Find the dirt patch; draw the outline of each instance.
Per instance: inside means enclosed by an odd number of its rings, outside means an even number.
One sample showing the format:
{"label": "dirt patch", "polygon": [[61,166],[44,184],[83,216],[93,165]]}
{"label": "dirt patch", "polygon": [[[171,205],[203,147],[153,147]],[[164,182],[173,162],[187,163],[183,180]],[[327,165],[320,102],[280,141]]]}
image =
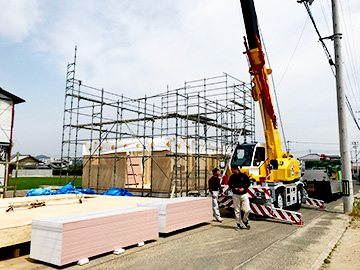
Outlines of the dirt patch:
{"label": "dirt patch", "polygon": [[336,245],[333,250],[325,261],[320,269],[323,270],[351,269],[360,269],[360,217],[354,217],[338,243]]}

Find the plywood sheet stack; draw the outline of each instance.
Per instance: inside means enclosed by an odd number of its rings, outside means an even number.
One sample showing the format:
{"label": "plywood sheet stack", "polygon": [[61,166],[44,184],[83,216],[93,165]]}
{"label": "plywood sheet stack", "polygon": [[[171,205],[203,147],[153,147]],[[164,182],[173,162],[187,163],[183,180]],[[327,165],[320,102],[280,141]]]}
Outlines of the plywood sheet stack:
{"label": "plywood sheet stack", "polygon": [[155,207],[159,209],[159,233],[167,233],[195,225],[212,220],[212,202],[211,198],[199,197],[182,197],[180,198],[168,199],[153,201],[145,202],[141,202],[137,203],[138,206],[143,207]]}
{"label": "plywood sheet stack", "polygon": [[[99,195],[84,195],[82,198],[82,203],[79,203],[79,197],[75,194],[67,194],[65,195],[56,195],[40,196],[16,198],[8,198],[0,200],[0,248],[14,245],[31,241],[31,225],[33,219],[37,219],[50,217],[58,215],[64,215],[119,207],[123,207],[136,206],[138,202],[147,201],[158,200],[158,198],[138,197],[109,196]],[[29,205],[38,202],[45,202],[46,206],[28,209]],[[14,210],[9,212],[5,211],[12,205],[14,206]]]}
{"label": "plywood sheet stack", "polygon": [[158,208],[137,207],[132,206],[72,214],[39,219],[33,219],[32,224],[31,241],[30,258],[60,266],[118,249],[158,238],[159,233],[158,228]]}

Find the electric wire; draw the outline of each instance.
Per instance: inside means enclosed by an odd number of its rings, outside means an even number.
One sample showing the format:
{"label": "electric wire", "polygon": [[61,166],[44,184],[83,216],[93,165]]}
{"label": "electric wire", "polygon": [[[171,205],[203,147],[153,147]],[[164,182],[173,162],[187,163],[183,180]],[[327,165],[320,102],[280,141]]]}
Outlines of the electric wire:
{"label": "electric wire", "polygon": [[[330,67],[334,76],[336,77],[336,68],[333,60],[332,59],[331,55],[327,48],[326,44],[324,43],[324,39],[332,38],[334,37],[329,37],[323,38],[320,33],[318,29],[311,11],[309,5],[306,1],[301,2],[303,3],[313,24],[313,25],[318,36],[327,58],[330,65]],[[354,121],[358,129],[359,131],[360,129],[360,127],[356,118],[356,116],[353,110],[350,102],[347,96],[348,95],[345,95],[346,101],[346,105],[350,113],[350,114]]]}
{"label": "electric wire", "polygon": [[331,24],[327,18],[329,17],[329,13],[331,18],[331,13],[329,4],[330,2],[331,1],[326,1],[327,5],[327,10],[326,12],[322,3],[322,1],[319,1],[322,13],[325,23],[327,27],[328,33],[331,33]]}
{"label": "electric wire", "polygon": [[[298,156],[301,155],[311,153],[309,154],[316,153],[326,153],[333,152],[334,154],[338,152],[338,150],[332,149],[334,148],[330,146],[336,146],[337,149],[339,147],[339,143],[323,142],[311,142],[293,141],[288,141],[288,144],[297,144],[310,145],[314,145],[319,146],[315,148],[309,146],[309,149],[307,150],[301,150],[293,151],[292,154],[294,154]],[[320,145],[328,146],[325,148],[319,148]]]}
{"label": "electric wire", "polygon": [[[351,32],[351,35],[346,35],[344,45],[345,43],[345,50],[347,54],[348,64],[350,65],[345,65],[347,79],[346,83],[350,83],[349,84],[346,89],[350,89],[352,96],[352,100],[357,106],[355,107],[359,107],[359,103],[360,95],[359,91],[355,91],[354,89],[359,89],[359,85],[358,76],[355,75],[358,74],[357,70],[357,66],[355,62],[357,58],[356,57],[356,51],[351,49],[355,48],[354,39],[351,37],[354,37],[352,30],[353,28],[352,26],[351,13],[348,5],[348,10],[350,27],[349,27],[348,26],[345,19],[344,10],[342,5],[340,2],[340,9],[342,13],[341,22],[342,20],[342,25],[344,26],[346,34]],[[350,44],[354,45],[351,47]],[[352,40],[349,39],[352,38]]]}
{"label": "electric wire", "polygon": [[[359,92],[353,89],[358,89],[357,84],[358,86],[358,79],[354,72],[357,66],[354,62],[357,56],[353,57],[357,53],[353,51],[349,45],[351,43],[349,39],[348,41],[349,34],[344,37],[345,50],[347,57],[349,65],[343,65],[346,71],[345,73],[348,80],[344,80],[346,90],[348,94],[346,97],[346,104],[348,108],[349,112],[359,130],[359,125],[355,114],[351,104],[349,100],[348,96],[349,94],[352,98],[351,99],[355,104],[358,108]],[[322,1],[319,1],[324,18],[324,20],[328,28],[329,33],[330,32],[329,25],[327,18],[332,16],[328,16],[328,14],[331,14],[331,8],[329,2],[330,1],[326,1],[328,10],[327,11],[327,15],[322,4]],[[346,22],[343,18],[346,18],[342,4],[340,0],[340,9],[343,15],[340,17],[342,24],[345,28],[345,32],[348,33],[348,28]],[[348,12],[350,19],[350,23],[352,22],[351,17],[351,13],[349,7],[349,3],[347,0],[348,8]],[[353,29],[350,24],[351,34],[352,38],[354,36],[352,30]],[[356,86],[353,85],[353,81],[354,82]],[[352,42],[354,48],[354,42]]]}
{"label": "electric wire", "polygon": [[[351,13],[350,9],[349,0],[347,0],[347,12],[348,16],[345,16],[343,5],[343,1],[339,1],[340,8],[342,15],[340,18],[341,23],[344,27],[346,33],[351,33],[351,35],[345,35],[341,37],[344,39],[343,45],[344,43],[345,51],[347,56],[346,61],[347,64],[344,67],[346,71],[345,74],[348,80],[344,80],[346,87],[347,92],[351,97],[352,102],[355,103],[356,107],[359,107],[359,102],[360,94],[358,91],[354,91],[354,89],[358,89],[358,76],[356,76],[357,72],[357,66],[355,62],[357,58],[356,57],[356,51],[350,49],[355,47],[354,39],[350,40],[349,37],[354,37],[352,23]],[[331,18],[331,10],[330,1],[325,1],[326,5],[323,5],[323,0],[316,1],[320,4],[321,9],[324,19],[326,25],[329,33],[331,32],[329,20],[328,18]],[[345,18],[349,18],[350,28],[348,26],[346,22]],[[326,6],[326,11],[324,6]],[[352,47],[349,45],[352,44]]]}
{"label": "electric wire", "polygon": [[[319,38],[319,40],[324,50],[326,56],[330,65],[330,67],[335,77],[336,75],[336,73],[334,61],[333,61],[330,53],[327,48],[326,44],[324,43],[324,39],[327,39],[322,37],[315,22],[315,21],[309,6],[307,2],[305,0],[303,3],[312,22],[315,30]],[[328,36],[327,38],[329,38]]]}
{"label": "electric wire", "polygon": [[[355,82],[355,92],[359,95],[360,95],[359,91],[356,91],[356,89],[359,89],[359,81],[358,77],[359,72],[358,68],[357,59],[358,59],[356,50],[350,50],[350,58],[352,62],[352,67],[355,72],[353,74],[353,78]],[[354,27],[353,26],[353,22],[352,13],[350,7],[349,0],[346,1],[347,7],[347,11],[348,17],[350,24],[351,36],[351,41],[348,42],[352,45],[352,48],[356,47],[355,36],[353,31]],[[356,142],[359,140],[359,133],[358,131],[354,126],[353,131],[353,137]],[[345,18],[344,14],[342,18]],[[360,111],[356,111],[357,114]],[[351,47],[350,45],[349,45],[350,49]],[[359,107],[358,105],[357,108]]]}
{"label": "electric wire", "polygon": [[[284,143],[286,151],[287,152],[289,152],[289,147],[287,143],[286,142],[285,132],[284,129],[284,125],[282,125],[282,119],[281,117],[280,108],[277,96],[277,92],[275,87],[273,74],[271,74],[271,79],[273,87],[274,96],[278,113],[279,117],[279,121],[281,124],[281,125],[280,125]],[[262,33],[259,23],[258,23],[260,38],[262,42],[262,46],[264,50],[269,67],[271,70],[271,65],[270,60],[268,56],[265,44]]]}
{"label": "electric wire", "polygon": [[[296,51],[297,51],[299,45],[305,31],[306,26],[308,21],[308,17],[307,16],[303,27],[303,28],[301,32],[298,40],[296,45],[286,67],[278,83],[277,84],[276,89],[278,89],[289,68],[290,64],[292,61]],[[273,82],[274,85],[274,80],[272,80]],[[275,90],[275,85],[274,88]]]}
{"label": "electric wire", "polygon": [[319,142],[308,142],[292,141],[287,141],[290,143],[305,144],[309,144],[324,145],[339,145],[339,143],[335,143]]}

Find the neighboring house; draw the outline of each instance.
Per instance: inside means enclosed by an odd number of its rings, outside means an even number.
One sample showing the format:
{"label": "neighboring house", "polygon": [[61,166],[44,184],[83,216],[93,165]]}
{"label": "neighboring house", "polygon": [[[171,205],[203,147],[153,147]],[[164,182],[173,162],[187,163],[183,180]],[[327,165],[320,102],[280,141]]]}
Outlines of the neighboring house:
{"label": "neighboring house", "polygon": [[329,155],[321,154],[311,153],[304,156],[297,158],[300,160],[306,161],[315,160],[325,160],[340,159],[340,156],[338,155]]}
{"label": "neighboring house", "polygon": [[304,156],[297,158],[300,160],[306,161],[311,160],[320,160],[321,156],[322,155],[311,153],[309,154],[308,154]]}
{"label": "neighboring house", "polygon": [[56,159],[52,159],[48,164],[51,168],[56,169],[67,169],[71,163],[71,162],[64,160],[63,161]]}
{"label": "neighboring house", "polygon": [[[8,161],[10,160],[12,143],[13,132],[14,120],[14,109],[15,105],[26,101],[8,92],[0,87],[0,162],[4,162],[6,158],[6,155],[8,155]],[[0,164],[0,186],[4,186],[5,182],[4,180],[5,168],[5,164]],[[8,185],[8,178],[5,184]]]}
{"label": "neighboring house", "polygon": [[[52,168],[48,165],[44,164],[43,162],[36,158],[30,155],[21,155],[19,156],[18,173],[18,177],[51,177],[52,175]],[[11,164],[11,166],[12,177],[15,177],[15,169],[16,165],[15,164]],[[17,156],[13,156],[12,160],[11,158],[11,163],[16,163]]]}
{"label": "neighboring house", "polygon": [[[36,166],[44,164],[43,162],[36,158],[30,155],[19,155],[19,167],[32,166]],[[14,162],[16,162],[17,156],[15,155],[13,155],[11,160],[12,164]]]}

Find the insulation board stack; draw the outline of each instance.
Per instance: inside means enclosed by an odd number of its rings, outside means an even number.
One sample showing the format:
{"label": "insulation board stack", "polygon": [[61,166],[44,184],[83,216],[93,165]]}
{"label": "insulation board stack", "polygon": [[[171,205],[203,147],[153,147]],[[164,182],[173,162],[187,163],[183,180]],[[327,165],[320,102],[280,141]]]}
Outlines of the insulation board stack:
{"label": "insulation board stack", "polygon": [[61,266],[87,258],[115,250],[158,238],[159,234],[158,227],[158,209],[154,208],[140,207],[132,206],[72,214],[32,220],[32,224],[30,258],[56,265]]}
{"label": "insulation board stack", "polygon": [[137,203],[137,206],[144,207],[155,207],[159,209],[159,233],[167,233],[184,228],[195,225],[212,220],[213,215],[212,212],[212,199],[208,197],[182,197],[180,198],[168,199],[160,200],[149,202],[141,202]]}

